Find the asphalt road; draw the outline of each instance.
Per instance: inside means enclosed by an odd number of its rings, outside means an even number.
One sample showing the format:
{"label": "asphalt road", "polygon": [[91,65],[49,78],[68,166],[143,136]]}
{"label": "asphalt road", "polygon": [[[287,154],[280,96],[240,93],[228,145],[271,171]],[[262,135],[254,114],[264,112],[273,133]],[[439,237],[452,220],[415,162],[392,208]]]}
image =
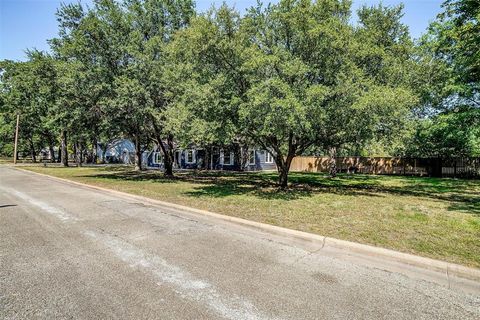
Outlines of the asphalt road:
{"label": "asphalt road", "polygon": [[203,217],[139,203],[128,198],[56,181],[0,166],[0,319],[303,319],[480,319],[480,295],[461,293],[430,282],[417,280],[392,272],[387,272],[323,254],[321,249],[309,250],[278,238],[274,240],[261,232]]}

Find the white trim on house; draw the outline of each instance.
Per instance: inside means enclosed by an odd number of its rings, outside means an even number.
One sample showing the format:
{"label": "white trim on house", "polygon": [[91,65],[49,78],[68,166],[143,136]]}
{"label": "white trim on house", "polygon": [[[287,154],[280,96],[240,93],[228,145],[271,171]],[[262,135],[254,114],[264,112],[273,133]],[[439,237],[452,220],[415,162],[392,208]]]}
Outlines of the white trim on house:
{"label": "white trim on house", "polygon": [[265,151],[265,163],[268,164],[273,164],[274,162],[274,161],[273,157],[271,153],[267,151]]}
{"label": "white trim on house", "polygon": [[[192,164],[196,162],[196,153],[194,149],[189,149],[185,150],[185,163],[188,164]],[[189,153],[191,156],[191,160],[189,160]]]}
{"label": "white trim on house", "polygon": [[248,160],[248,165],[255,165],[256,163],[256,150],[252,149],[254,150],[249,150],[248,153],[249,151]]}

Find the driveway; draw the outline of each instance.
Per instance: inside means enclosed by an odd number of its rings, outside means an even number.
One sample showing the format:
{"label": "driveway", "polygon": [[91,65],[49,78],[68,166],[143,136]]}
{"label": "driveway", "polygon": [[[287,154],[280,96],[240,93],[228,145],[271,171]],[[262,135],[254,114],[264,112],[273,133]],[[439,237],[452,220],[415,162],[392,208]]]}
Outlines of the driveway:
{"label": "driveway", "polygon": [[374,268],[338,256],[325,254],[320,248],[301,246],[289,240],[271,236],[257,230],[155,205],[146,205],[130,198],[65,183],[5,167],[0,168],[0,319],[47,319],[60,318],[83,319],[372,319],[480,319],[480,296],[452,290],[437,284]]}

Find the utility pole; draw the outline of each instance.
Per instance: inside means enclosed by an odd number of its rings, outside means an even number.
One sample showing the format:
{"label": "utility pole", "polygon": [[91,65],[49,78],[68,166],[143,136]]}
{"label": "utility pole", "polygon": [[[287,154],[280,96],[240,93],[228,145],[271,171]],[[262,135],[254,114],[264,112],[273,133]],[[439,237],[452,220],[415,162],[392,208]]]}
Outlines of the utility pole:
{"label": "utility pole", "polygon": [[14,150],[14,164],[18,163],[17,162],[17,149],[18,141],[19,123],[19,114],[17,114],[16,125],[15,139]]}

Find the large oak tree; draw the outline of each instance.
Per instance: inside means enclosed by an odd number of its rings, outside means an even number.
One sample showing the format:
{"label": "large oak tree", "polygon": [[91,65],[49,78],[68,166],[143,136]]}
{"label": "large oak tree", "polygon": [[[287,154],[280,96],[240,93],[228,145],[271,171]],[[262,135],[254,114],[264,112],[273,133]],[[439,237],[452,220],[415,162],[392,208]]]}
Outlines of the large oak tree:
{"label": "large oak tree", "polygon": [[195,132],[200,135],[246,136],[272,154],[279,172],[279,183],[282,188],[287,187],[289,170],[292,160],[313,145],[334,151],[344,144],[358,138],[366,139],[379,130],[386,130],[397,119],[407,114],[416,101],[416,96],[409,86],[408,75],[404,67],[411,63],[410,48],[412,44],[404,27],[400,23],[399,9],[380,6],[360,11],[361,23],[357,28],[350,24],[350,2],[333,0],[315,1],[284,1],[264,7],[260,5],[251,9],[243,19],[236,12],[224,6],[194,20],[189,28],[178,34],[171,46],[173,70],[180,70],[175,78],[181,89],[176,91],[170,119],[175,126]]}

